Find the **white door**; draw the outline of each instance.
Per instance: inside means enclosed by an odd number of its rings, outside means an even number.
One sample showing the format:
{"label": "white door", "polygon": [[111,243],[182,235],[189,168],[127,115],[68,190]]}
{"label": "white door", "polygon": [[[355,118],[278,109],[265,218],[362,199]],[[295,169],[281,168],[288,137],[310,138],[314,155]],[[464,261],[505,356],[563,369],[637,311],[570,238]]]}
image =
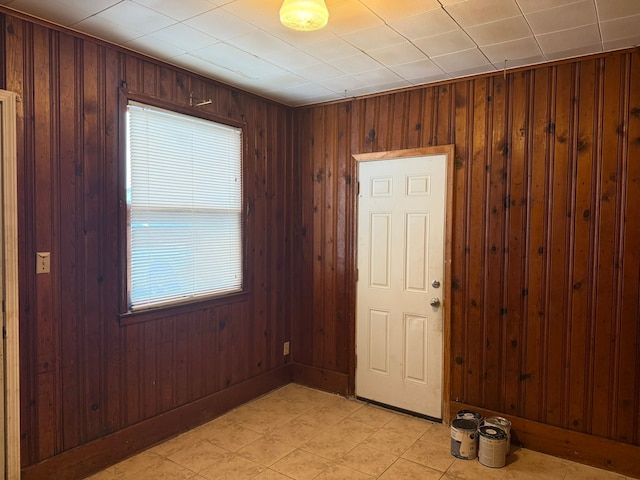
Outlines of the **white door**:
{"label": "white door", "polygon": [[447,156],[441,154],[396,159],[359,162],[358,244],[357,261],[358,272],[356,318],[356,396],[438,419],[442,418],[443,335],[444,249]]}

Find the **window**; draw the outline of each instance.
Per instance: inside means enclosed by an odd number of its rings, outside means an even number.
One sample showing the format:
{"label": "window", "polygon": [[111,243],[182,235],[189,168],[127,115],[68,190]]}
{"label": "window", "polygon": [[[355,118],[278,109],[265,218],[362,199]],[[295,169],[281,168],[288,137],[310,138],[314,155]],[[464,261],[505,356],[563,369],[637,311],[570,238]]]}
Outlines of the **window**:
{"label": "window", "polygon": [[131,101],[127,105],[126,119],[127,199],[127,278],[129,311],[216,295],[240,292],[243,286],[242,231],[242,144],[241,129]]}

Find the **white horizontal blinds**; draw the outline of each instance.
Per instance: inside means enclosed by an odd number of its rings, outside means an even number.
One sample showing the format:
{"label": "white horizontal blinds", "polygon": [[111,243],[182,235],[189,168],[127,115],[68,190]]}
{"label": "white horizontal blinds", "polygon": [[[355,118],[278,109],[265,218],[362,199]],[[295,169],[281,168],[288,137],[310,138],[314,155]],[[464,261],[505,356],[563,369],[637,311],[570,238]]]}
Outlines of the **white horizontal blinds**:
{"label": "white horizontal blinds", "polygon": [[128,153],[129,261],[129,293],[131,310],[200,296],[236,292],[242,289],[242,198],[241,129],[211,122],[130,101],[128,108]]}

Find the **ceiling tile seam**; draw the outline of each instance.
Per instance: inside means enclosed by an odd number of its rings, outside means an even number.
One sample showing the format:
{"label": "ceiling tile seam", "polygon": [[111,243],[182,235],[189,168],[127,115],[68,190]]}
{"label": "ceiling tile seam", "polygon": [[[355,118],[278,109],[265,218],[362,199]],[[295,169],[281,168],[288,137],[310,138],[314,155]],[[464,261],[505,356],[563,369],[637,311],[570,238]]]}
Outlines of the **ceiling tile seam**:
{"label": "ceiling tile seam", "polygon": [[[223,5],[219,5],[215,6],[212,5],[212,8],[209,9],[200,13],[187,18],[180,20],[170,17],[177,22],[175,23],[183,24],[187,21],[215,10],[222,8]],[[135,0],[130,0],[134,3],[162,15],[167,16],[167,14],[159,10],[154,9],[153,7],[142,4]],[[116,3],[112,7],[117,5]],[[100,13],[100,11],[95,14]],[[107,10],[103,9],[102,11]],[[185,25],[188,26],[190,25]]]}
{"label": "ceiling tile seam", "polygon": [[443,10],[449,17],[458,27],[461,31],[465,33],[474,44],[478,50],[482,55],[485,59],[490,66],[491,64],[495,68],[494,64],[490,60],[485,53],[478,44],[467,32],[451,14],[447,10],[440,0],[437,0]]}
{"label": "ceiling tile seam", "polygon": [[[432,58],[412,41],[412,40],[399,31],[390,24],[382,17],[367,5],[363,3],[359,0],[359,2],[364,8],[368,9],[371,13],[382,21],[384,25],[404,39],[411,45],[423,54],[427,60],[431,61],[440,71],[443,74],[448,74],[435,62],[433,62]],[[364,54],[376,61],[376,59],[371,57],[368,53],[364,51],[357,46],[341,37],[340,38],[344,41],[355,48],[359,50]],[[381,65],[397,75],[401,78],[403,78],[408,81],[408,80],[397,73],[391,68],[378,62]],[[443,9],[441,3],[439,8]]]}
{"label": "ceiling tile seam", "polygon": [[116,6],[117,5],[124,3],[125,0],[120,0],[120,1],[102,9],[80,20],[69,25],[70,26],[76,25],[76,24],[98,15]]}
{"label": "ceiling tile seam", "polygon": [[515,0],[516,5],[518,8],[523,18],[532,34],[534,40],[545,61],[549,60],[546,53],[540,44],[538,37],[535,33],[527,17],[523,11],[521,6],[518,0]]}
{"label": "ceiling tile seam", "polygon": [[600,15],[597,1],[596,0],[592,0],[596,14],[596,23],[598,28],[598,32],[600,37],[601,43],[601,47],[602,51],[605,51],[605,48],[603,35],[602,31]]}

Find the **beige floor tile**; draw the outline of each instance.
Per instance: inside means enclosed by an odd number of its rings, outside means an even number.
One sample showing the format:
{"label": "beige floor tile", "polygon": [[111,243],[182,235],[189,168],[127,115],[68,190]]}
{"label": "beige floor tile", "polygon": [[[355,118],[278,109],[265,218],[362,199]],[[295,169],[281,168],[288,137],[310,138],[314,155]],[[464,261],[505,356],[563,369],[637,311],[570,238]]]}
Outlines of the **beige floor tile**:
{"label": "beige floor tile", "polygon": [[285,411],[261,410],[247,405],[238,411],[234,420],[238,425],[261,434],[265,434],[292,420],[299,415]]}
{"label": "beige floor tile", "polygon": [[337,460],[343,456],[356,446],[358,442],[352,439],[344,438],[342,435],[335,433],[324,432],[308,442],[302,445],[300,449],[319,456],[329,460]]}
{"label": "beige floor tile", "polygon": [[625,476],[604,470],[580,464],[570,463],[567,467],[567,473],[564,480],[626,480]]}
{"label": "beige floor tile", "polygon": [[264,467],[233,453],[229,453],[217,460],[216,464],[198,473],[207,480],[248,480],[253,478],[266,469]]}
{"label": "beige floor tile", "polygon": [[249,403],[248,405],[259,410],[269,412],[286,412],[297,416],[315,407],[315,403],[303,400],[298,400],[294,398],[290,398],[285,396],[276,396],[266,395]]}
{"label": "beige floor tile", "polygon": [[426,433],[432,426],[432,422],[418,418],[399,414],[381,428],[383,429],[407,436],[417,439]]}
{"label": "beige floor tile", "polygon": [[500,468],[491,468],[483,465],[477,460],[466,460],[456,459],[446,473],[451,476],[463,480],[474,480],[478,478],[489,480],[537,480],[541,479],[550,480],[564,480],[568,470],[568,462],[558,458],[524,449],[515,449],[507,458],[507,466]]}
{"label": "beige floor tile", "polygon": [[551,480],[564,479],[568,469],[568,462],[559,458],[525,449],[513,449],[507,459],[507,466],[503,468],[508,471],[510,475],[519,480],[536,480],[542,478]]}
{"label": "beige floor tile", "polygon": [[253,480],[291,480],[291,477],[286,476],[271,469],[267,469],[256,476]]}
{"label": "beige floor tile", "polygon": [[109,468],[108,471],[122,478],[125,474],[127,475],[150,468],[155,465],[161,463],[165,458],[151,451],[145,451],[121,462]]}
{"label": "beige floor tile", "polygon": [[189,480],[196,473],[167,459],[162,459],[161,461],[141,470],[134,472],[124,473],[121,480]]}
{"label": "beige floor tile", "polygon": [[321,407],[316,407],[301,415],[294,420],[303,422],[307,425],[319,430],[333,426],[344,420],[344,416],[337,415]]}
{"label": "beige floor tile", "polygon": [[296,480],[310,480],[315,478],[330,466],[330,462],[324,458],[302,450],[296,450],[271,466],[271,469]]}
{"label": "beige floor tile", "polygon": [[201,438],[198,433],[198,429],[194,429],[192,430],[151,448],[149,451],[156,453],[162,456],[168,456],[175,451],[181,450],[189,447],[201,441]]}
{"label": "beige floor tile", "polygon": [[437,480],[442,477],[443,473],[429,468],[425,466],[403,459],[398,459],[395,463],[386,470],[379,478],[383,480]]}
{"label": "beige floor tile", "polygon": [[238,451],[245,446],[261,437],[261,434],[236,424],[228,424],[211,422],[204,427],[198,428],[198,435],[201,439],[206,440],[219,447],[232,452]]}
{"label": "beige floor tile", "polygon": [[167,458],[182,466],[187,468],[195,472],[199,472],[213,465],[228,452],[206,440],[201,440],[197,442],[189,444],[182,444],[180,448],[174,449],[167,455]]}
{"label": "beige floor tile", "polygon": [[349,416],[350,419],[378,428],[381,427],[396,417],[397,414],[379,407],[368,405],[364,405]]}
{"label": "beige floor tile", "polygon": [[356,443],[362,442],[374,434],[377,430],[376,428],[369,425],[347,418],[326,430],[326,434],[333,434],[341,437],[345,439],[354,441]]}
{"label": "beige floor tile", "polygon": [[326,470],[313,480],[370,480],[376,478],[366,474],[352,469],[342,465],[332,465]]}
{"label": "beige floor tile", "polygon": [[383,452],[389,453],[396,456],[400,456],[416,442],[413,438],[390,431],[381,429],[374,433],[363,442],[363,444]]}
{"label": "beige floor tile", "polygon": [[317,402],[319,406],[329,412],[343,417],[347,417],[364,406],[363,403],[353,400],[346,399],[343,397],[336,395],[327,395],[323,397],[318,397]]}
{"label": "beige floor tile", "polygon": [[397,457],[363,445],[358,445],[338,461],[337,464],[342,465],[367,474],[376,477],[380,475],[392,464],[397,460]]}
{"label": "beige floor tile", "polygon": [[258,439],[236,452],[242,457],[264,466],[270,466],[296,449],[293,446],[286,444],[267,436]]}
{"label": "beige floor tile", "polygon": [[440,445],[423,440],[417,440],[402,456],[402,458],[412,461],[439,471],[444,472],[452,465],[455,459],[450,453],[450,445]]}
{"label": "beige floor tile", "polygon": [[311,440],[321,433],[326,428],[311,425],[305,420],[299,417],[285,424],[269,433],[269,436],[275,440],[279,441],[297,448],[303,444]]}
{"label": "beige floor tile", "polygon": [[401,414],[299,385],[290,384],[236,409],[210,422],[91,476],[87,480],[367,480],[375,478],[386,480],[436,479],[455,480],[631,480],[624,476],[516,447],[504,468],[488,468],[475,460],[465,461],[450,455],[450,427]]}
{"label": "beige floor tile", "polygon": [[86,478],[85,480],[117,480],[119,477],[115,474],[107,470],[103,470],[103,471],[97,473]]}
{"label": "beige floor tile", "polygon": [[423,440],[427,441],[441,445],[448,445],[450,449],[451,437],[451,427],[447,425],[433,423],[429,428],[420,438]]}

